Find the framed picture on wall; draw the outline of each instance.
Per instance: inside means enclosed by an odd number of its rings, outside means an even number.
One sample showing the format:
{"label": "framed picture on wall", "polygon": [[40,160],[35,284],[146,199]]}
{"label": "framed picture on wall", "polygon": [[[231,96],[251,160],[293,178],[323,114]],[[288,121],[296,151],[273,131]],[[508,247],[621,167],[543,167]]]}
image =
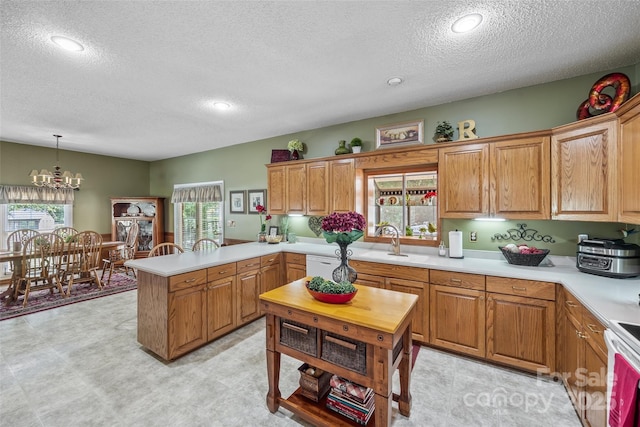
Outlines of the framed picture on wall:
{"label": "framed picture on wall", "polygon": [[238,213],[242,214],[246,213],[246,193],[243,189],[242,191],[229,191],[230,197],[229,195],[230,205],[230,213]]}
{"label": "framed picture on wall", "polygon": [[400,145],[422,144],[424,140],[423,133],[424,121],[407,122],[382,126],[376,128],[376,149],[396,147]]}
{"label": "framed picture on wall", "polygon": [[267,209],[266,202],[266,189],[261,190],[247,190],[248,196],[248,212],[251,214],[258,214],[257,206],[260,205]]}

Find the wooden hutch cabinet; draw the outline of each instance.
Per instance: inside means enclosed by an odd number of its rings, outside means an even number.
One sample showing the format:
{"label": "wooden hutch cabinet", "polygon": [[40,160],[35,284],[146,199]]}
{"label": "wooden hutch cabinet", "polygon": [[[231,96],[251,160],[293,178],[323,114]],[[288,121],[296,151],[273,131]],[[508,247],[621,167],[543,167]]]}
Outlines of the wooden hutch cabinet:
{"label": "wooden hutch cabinet", "polygon": [[136,221],[140,227],[136,254],[136,258],[141,258],[146,257],[151,249],[156,245],[164,241],[164,221],[163,216],[164,198],[152,197],[124,197],[120,198],[111,198],[112,241],[125,241],[130,226]]}

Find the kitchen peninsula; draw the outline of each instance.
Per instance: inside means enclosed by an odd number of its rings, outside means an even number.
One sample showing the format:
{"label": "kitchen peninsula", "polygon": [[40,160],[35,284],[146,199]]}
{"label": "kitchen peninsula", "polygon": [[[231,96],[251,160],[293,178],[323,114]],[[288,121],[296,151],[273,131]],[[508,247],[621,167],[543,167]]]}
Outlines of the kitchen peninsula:
{"label": "kitchen peninsula", "polygon": [[[258,305],[258,295],[265,291],[286,283],[284,278],[277,284],[244,281],[240,271],[249,269],[259,276],[261,265],[283,252],[310,255],[335,256],[335,246],[320,242],[271,245],[252,243],[222,247],[212,252],[195,252],[127,261],[127,265],[138,269],[138,338],[141,344],[168,360],[176,358],[177,354],[168,354],[167,338],[160,336],[172,332],[160,324],[176,320],[176,310],[180,302],[193,305],[203,317],[190,321],[199,322],[201,331],[194,325],[187,328],[185,340],[194,342],[188,352],[207,342],[206,331],[206,300],[201,294],[217,291],[237,304],[226,304],[228,313],[216,313],[219,321],[223,316],[230,325],[225,333],[240,326],[238,308],[242,309],[242,302]],[[421,253],[410,253],[405,257],[392,257],[386,253],[386,245],[371,245],[360,247],[356,243],[353,247],[352,260],[383,264],[390,271],[404,266],[422,268],[428,270],[455,272],[553,283],[561,285],[570,292],[606,327],[611,319],[636,323],[640,317],[638,294],[640,290],[640,278],[622,279],[613,279],[582,273],[575,268],[575,259],[568,257],[550,257],[556,265],[544,267],[530,267],[510,265],[498,254],[500,258],[489,258],[467,253],[464,259],[452,259],[438,256],[434,248]],[[255,295],[255,301],[251,301],[251,296],[240,288],[250,286]],[[225,277],[229,278],[227,286],[219,284]],[[160,340],[164,343],[159,350],[155,348]],[[241,296],[245,301],[237,301],[237,296]],[[261,316],[259,312],[251,320]]]}

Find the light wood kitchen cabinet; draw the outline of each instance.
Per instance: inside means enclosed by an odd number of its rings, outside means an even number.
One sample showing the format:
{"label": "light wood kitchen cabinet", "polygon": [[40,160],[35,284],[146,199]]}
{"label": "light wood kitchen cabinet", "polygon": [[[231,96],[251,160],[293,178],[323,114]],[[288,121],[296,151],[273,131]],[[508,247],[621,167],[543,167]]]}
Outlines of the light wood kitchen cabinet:
{"label": "light wood kitchen cabinet", "polygon": [[267,184],[268,188],[267,195],[267,207],[269,214],[278,215],[286,214],[286,170],[285,165],[280,165],[278,166],[271,166],[267,168]]}
{"label": "light wood kitchen cabinet", "polygon": [[552,197],[551,212],[552,219],[591,221],[617,221],[616,169],[617,117],[612,112],[552,129],[551,150],[551,193]]}
{"label": "light wood kitchen cabinet", "polygon": [[500,141],[490,145],[490,197],[489,216],[493,216],[511,219],[550,219],[550,136],[536,136],[515,140]]}
{"label": "light wood kitchen cabinet", "polygon": [[138,327],[137,334],[138,342],[166,360],[172,360],[198,347],[207,341],[206,304],[205,292],[206,278],[206,270],[200,270],[169,277],[158,276],[142,271],[138,271]]}
{"label": "light wood kitchen cabinet", "polygon": [[487,306],[486,359],[534,372],[549,373],[555,371],[555,285],[551,283],[509,278],[486,276]]}
{"label": "light wood kitchen cabinet", "polygon": [[215,339],[235,329],[237,325],[236,305],[233,304],[237,291],[236,263],[230,263],[218,266],[212,267],[207,270],[208,283],[206,289],[207,311],[207,331],[208,341]]}
{"label": "light wood kitchen cabinet", "polygon": [[276,254],[262,256],[260,259],[260,271],[261,293],[267,292],[289,282],[283,282],[281,262],[283,257],[280,253],[274,253]]}
{"label": "light wood kitchen cabinet", "polygon": [[237,324],[243,324],[249,322],[261,316],[259,305],[259,296],[261,292],[260,269],[260,256],[246,260],[237,262],[237,292],[236,296],[237,310]]}
{"label": "light wood kitchen cabinet", "polygon": [[285,170],[286,174],[286,188],[285,199],[286,213],[291,214],[301,214],[303,215],[307,213],[307,171],[306,164],[296,164],[294,165],[288,165]]}
{"label": "light wood kitchen cabinet", "polygon": [[558,340],[559,358],[559,370],[563,375],[563,381],[576,410],[583,424],[592,427],[603,427],[607,426],[606,417],[606,387],[607,365],[607,352],[604,340],[604,326],[566,289],[558,287],[558,301],[562,303],[558,308],[557,312],[560,319],[558,323],[559,331]]}
{"label": "light wood kitchen cabinet", "polygon": [[430,270],[430,306],[429,315],[430,344],[458,352],[484,358],[485,354],[485,277],[481,275],[434,270]]}
{"label": "light wood kitchen cabinet", "polygon": [[440,149],[438,169],[440,217],[452,218],[496,217],[519,219],[550,219],[550,203],[549,189],[550,175],[550,137],[544,133],[531,133],[526,136],[510,137],[490,143],[483,143],[459,145]]}
{"label": "light wood kitchen cabinet", "polygon": [[429,270],[424,268],[404,266],[355,260],[351,260],[350,264],[358,273],[358,277],[355,283],[357,284],[414,294],[418,296],[416,307],[412,324],[412,339],[416,341],[428,343],[429,319],[428,311],[429,309]]}
{"label": "light wood kitchen cabinet", "polygon": [[284,253],[285,271],[285,283],[289,283],[296,280],[306,277],[306,255],[304,254],[292,253],[288,252]]}
{"label": "light wood kitchen cabinet", "polygon": [[306,183],[307,204],[306,215],[325,215],[329,214],[329,193],[327,189],[329,181],[329,168],[327,161],[320,161],[306,164],[306,172],[307,176]]}
{"label": "light wood kitchen cabinet", "polygon": [[439,152],[438,173],[440,218],[474,218],[488,215],[489,209],[489,143],[470,144],[441,148]]}
{"label": "light wood kitchen cabinet", "polygon": [[330,184],[327,190],[329,201],[329,213],[334,212],[347,212],[355,210],[355,168],[353,159],[342,159],[328,161],[329,167]]}
{"label": "light wood kitchen cabinet", "polygon": [[385,288],[394,291],[413,294],[418,296],[418,299],[413,317],[412,326],[412,339],[422,342],[428,342],[428,284],[419,281],[393,278],[385,278]]}
{"label": "light wood kitchen cabinet", "polygon": [[619,117],[618,160],[618,175],[617,179],[618,191],[618,221],[623,223],[640,224],[640,188],[639,184],[640,178],[640,95],[636,95],[624,104],[617,113]]}

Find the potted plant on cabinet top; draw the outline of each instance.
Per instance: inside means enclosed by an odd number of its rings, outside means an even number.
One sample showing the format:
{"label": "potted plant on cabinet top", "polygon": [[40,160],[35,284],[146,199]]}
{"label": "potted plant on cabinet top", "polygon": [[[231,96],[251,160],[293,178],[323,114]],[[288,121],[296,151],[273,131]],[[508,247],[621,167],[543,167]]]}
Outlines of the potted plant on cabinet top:
{"label": "potted plant on cabinet top", "polygon": [[360,138],[356,137],[351,140],[350,145],[351,149],[353,153],[360,153],[361,151],[362,141]]}
{"label": "potted plant on cabinet top", "polygon": [[451,125],[448,121],[441,121],[443,122],[438,121],[437,126],[435,130],[435,138],[436,142],[444,142],[451,141],[453,137],[454,131]]}
{"label": "potted plant on cabinet top", "polygon": [[290,155],[291,160],[297,160],[301,158],[301,152],[303,151],[304,147],[303,143],[299,140],[295,139],[288,142],[288,146],[287,147],[290,152],[291,152],[291,157]]}

